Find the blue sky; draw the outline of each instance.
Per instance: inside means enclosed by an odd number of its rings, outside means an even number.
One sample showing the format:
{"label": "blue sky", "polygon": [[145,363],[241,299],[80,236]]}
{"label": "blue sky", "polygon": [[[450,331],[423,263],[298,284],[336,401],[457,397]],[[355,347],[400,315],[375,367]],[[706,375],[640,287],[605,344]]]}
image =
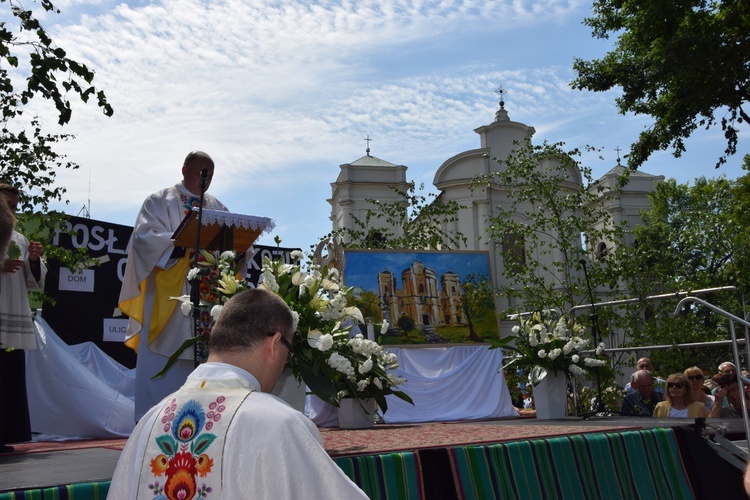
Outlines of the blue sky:
{"label": "blue sky", "polygon": [[[591,1],[378,0],[298,1],[248,0],[121,2],[102,0],[58,0],[62,15],[42,13],[37,3],[29,1],[24,6],[35,10],[52,38],[72,56],[96,70],[95,85],[105,90],[116,113],[107,119],[94,106],[75,103],[72,123],[62,131],[78,136],[59,148],[82,169],[59,174],[58,181],[69,189],[67,212],[76,215],[89,201],[92,218],[131,226],[146,195],[179,181],[181,162],[188,151],[200,148],[213,156],[217,168],[210,191],[236,212],[274,218],[278,228],[259,242],[271,245],[274,234],[282,238],[284,246],[307,248],[330,230],[330,183],[335,181],[341,166],[365,155],[365,137],[370,135],[372,155],[408,167],[407,178],[430,185],[437,167],[454,155],[480,146],[474,128],[491,123],[498,104],[494,90],[502,84],[510,119],[536,127],[535,143],[564,141],[568,148],[603,147],[604,161],[588,154],[583,161],[600,177],[616,164],[616,147],[626,149],[648,122],[646,117],[620,116],[614,107],[615,90],[604,94],[571,90],[573,58],[601,58],[612,42],[592,38],[582,21],[590,13]],[[748,152],[746,131],[742,129],[740,153],[719,171],[713,168],[725,145],[720,130],[701,131],[687,142],[688,153],[676,160],[667,152],[654,155],[641,170],[687,182],[699,176],[740,176],[742,155]],[[56,121],[47,104],[40,101],[31,108],[50,128]]]}

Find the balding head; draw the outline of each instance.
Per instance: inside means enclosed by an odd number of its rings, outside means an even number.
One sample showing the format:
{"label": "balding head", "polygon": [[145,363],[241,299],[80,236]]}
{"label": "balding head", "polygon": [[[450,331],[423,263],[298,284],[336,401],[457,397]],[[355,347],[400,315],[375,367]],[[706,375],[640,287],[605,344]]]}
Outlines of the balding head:
{"label": "balding head", "polygon": [[650,359],[647,357],[643,357],[637,360],[636,366],[637,370],[648,370],[649,372],[653,372],[653,366]]}
{"label": "balding head", "polygon": [[634,380],[633,385],[635,389],[641,394],[644,399],[650,399],[653,389],[653,377],[651,373],[647,370],[638,370],[634,375]]}
{"label": "balding head", "polygon": [[200,151],[193,151],[188,154],[185,159],[182,167],[183,185],[192,193],[196,195],[200,195],[201,173],[205,168],[207,174],[205,190],[207,191],[210,185],[214,171],[214,163],[212,159],[207,153]]}
{"label": "balding head", "polygon": [[728,373],[736,373],[736,367],[734,363],[728,361],[721,363],[719,366],[719,372],[723,374]]}

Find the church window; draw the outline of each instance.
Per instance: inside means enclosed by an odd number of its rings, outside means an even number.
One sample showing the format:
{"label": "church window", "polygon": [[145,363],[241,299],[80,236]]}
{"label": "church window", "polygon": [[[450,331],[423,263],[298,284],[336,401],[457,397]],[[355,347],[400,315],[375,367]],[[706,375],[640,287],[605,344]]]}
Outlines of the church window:
{"label": "church window", "polygon": [[598,246],[597,245],[596,255],[597,259],[601,259],[605,257],[606,257],[607,251],[607,246],[605,242],[600,242]]}
{"label": "church window", "polygon": [[512,271],[515,270],[519,270],[526,266],[525,245],[525,240],[523,234],[512,232],[508,232],[503,236],[502,245],[502,255],[505,268]]}

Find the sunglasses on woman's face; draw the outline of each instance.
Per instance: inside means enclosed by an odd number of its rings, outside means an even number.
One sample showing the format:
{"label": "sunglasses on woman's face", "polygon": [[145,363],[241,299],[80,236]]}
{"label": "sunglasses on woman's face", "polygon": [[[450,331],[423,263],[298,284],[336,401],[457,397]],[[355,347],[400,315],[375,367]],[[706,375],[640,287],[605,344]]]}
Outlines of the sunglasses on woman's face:
{"label": "sunglasses on woman's face", "polygon": [[680,389],[683,388],[683,384],[680,382],[668,382],[667,385],[668,388],[676,388]]}
{"label": "sunglasses on woman's face", "polygon": [[686,377],[692,381],[694,381],[703,380],[704,376],[702,375],[691,375]]}

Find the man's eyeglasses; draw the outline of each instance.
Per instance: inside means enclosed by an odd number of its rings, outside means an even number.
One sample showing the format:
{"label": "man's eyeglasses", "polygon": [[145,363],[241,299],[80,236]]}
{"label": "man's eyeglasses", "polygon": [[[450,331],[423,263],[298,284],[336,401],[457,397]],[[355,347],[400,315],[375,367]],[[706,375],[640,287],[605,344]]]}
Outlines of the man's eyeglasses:
{"label": "man's eyeglasses", "polygon": [[686,377],[692,381],[703,380],[705,376],[701,375],[690,375]]}
{"label": "man's eyeglasses", "polygon": [[[288,350],[288,354],[287,359],[291,358],[293,354],[293,348],[291,344],[285,337],[282,333],[280,336],[280,341]],[[269,332],[267,335],[270,337],[274,336],[277,332]]]}
{"label": "man's eyeglasses", "polygon": [[668,382],[667,385],[668,388],[676,388],[680,389],[683,388],[683,384],[680,382]]}

